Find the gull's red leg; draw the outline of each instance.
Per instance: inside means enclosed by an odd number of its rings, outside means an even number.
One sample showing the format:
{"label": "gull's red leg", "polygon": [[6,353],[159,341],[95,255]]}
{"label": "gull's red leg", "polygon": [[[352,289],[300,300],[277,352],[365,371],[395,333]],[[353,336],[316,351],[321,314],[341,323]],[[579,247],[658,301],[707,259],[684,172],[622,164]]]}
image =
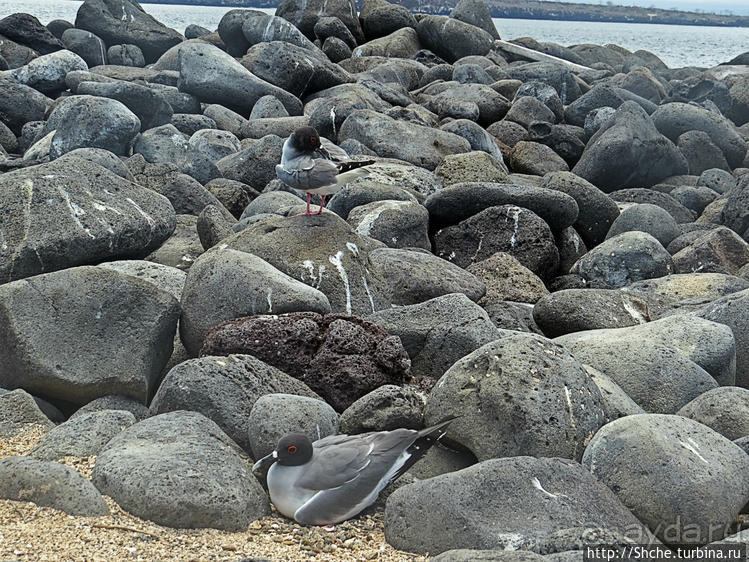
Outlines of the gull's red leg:
{"label": "gull's red leg", "polygon": [[319,210],[317,214],[319,215],[322,214],[324,205],[325,205],[325,199],[326,195],[324,194],[322,195],[321,196],[322,199]]}
{"label": "gull's red leg", "polygon": [[307,192],[307,205],[305,215],[309,215],[312,214],[310,210],[311,193],[309,192]]}

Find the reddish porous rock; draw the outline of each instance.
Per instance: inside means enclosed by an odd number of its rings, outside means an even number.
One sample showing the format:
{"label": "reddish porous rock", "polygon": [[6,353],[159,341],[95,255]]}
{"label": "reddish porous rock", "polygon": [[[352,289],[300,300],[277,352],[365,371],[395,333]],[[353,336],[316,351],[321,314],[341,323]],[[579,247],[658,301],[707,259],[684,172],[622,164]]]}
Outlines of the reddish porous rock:
{"label": "reddish porous rock", "polygon": [[225,322],[208,332],[200,355],[250,354],[300,380],[320,395],[340,413],[360,397],[385,384],[401,384],[409,378],[410,360],[398,336],[392,336],[375,324],[354,316],[336,314],[324,315],[308,312],[278,315],[260,315]]}

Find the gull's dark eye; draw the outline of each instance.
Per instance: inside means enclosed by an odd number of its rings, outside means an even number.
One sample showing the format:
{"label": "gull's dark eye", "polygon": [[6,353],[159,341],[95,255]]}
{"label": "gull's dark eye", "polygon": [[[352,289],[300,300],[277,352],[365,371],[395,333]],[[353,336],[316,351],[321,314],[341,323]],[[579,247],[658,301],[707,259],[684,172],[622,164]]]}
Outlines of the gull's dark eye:
{"label": "gull's dark eye", "polygon": [[290,454],[295,454],[297,451],[297,447],[293,445],[287,447],[287,452]]}
{"label": "gull's dark eye", "polygon": [[317,137],[313,136],[311,136],[310,138],[309,136],[310,143],[315,144],[319,141],[318,140]]}

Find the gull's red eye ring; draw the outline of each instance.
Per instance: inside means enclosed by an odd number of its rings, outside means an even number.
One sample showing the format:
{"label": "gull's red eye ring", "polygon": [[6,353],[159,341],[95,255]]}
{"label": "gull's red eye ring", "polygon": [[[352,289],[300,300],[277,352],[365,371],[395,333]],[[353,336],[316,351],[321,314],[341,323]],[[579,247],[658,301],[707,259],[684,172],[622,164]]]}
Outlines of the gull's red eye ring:
{"label": "gull's red eye ring", "polygon": [[295,454],[297,451],[297,447],[293,445],[287,447],[287,452],[290,454]]}
{"label": "gull's red eye ring", "polygon": [[314,136],[310,136],[309,139],[312,144],[314,144],[318,142],[318,138]]}

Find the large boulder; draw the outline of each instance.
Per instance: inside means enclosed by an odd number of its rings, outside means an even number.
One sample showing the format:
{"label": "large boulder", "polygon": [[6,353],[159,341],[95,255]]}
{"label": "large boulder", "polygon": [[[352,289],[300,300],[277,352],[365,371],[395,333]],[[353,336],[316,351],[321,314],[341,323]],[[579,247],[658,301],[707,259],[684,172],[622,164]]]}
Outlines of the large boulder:
{"label": "large boulder", "polygon": [[0,286],[0,386],[7,388],[21,388],[40,395],[82,405],[98,397],[114,393],[132,397],[145,403],[170,356],[179,312],[179,303],[170,294],[160,290],[150,283],[114,271],[96,267],[85,266],[41,275]]}
{"label": "large boulder", "polygon": [[547,337],[555,337],[568,333],[593,329],[616,328],[639,325],[648,321],[650,300],[644,295],[616,290],[600,289],[565,289],[548,294],[537,301],[533,309],[533,318]]}
{"label": "large boulder", "polygon": [[573,265],[570,271],[607,288],[620,288],[639,280],[661,277],[672,273],[674,269],[672,257],[660,243],[652,235],[639,231],[624,232],[606,240],[583,256]]}
{"label": "large boulder", "polygon": [[199,413],[180,411],[155,416],[130,427],[111,440],[99,455],[92,476],[93,484],[103,493],[111,497],[124,509],[137,516],[168,527],[189,528],[207,527],[230,531],[246,530],[251,522],[270,513],[268,498],[258,481],[251,472],[247,456],[216,424]]}
{"label": "large boulder", "polygon": [[672,414],[699,395],[717,387],[718,383],[709,373],[675,348],[648,340],[638,341],[623,339],[614,343],[604,334],[599,340],[591,339],[570,345],[571,351],[578,360],[602,372],[614,381],[638,404],[648,412]]}
{"label": "large boulder", "polygon": [[492,47],[494,38],[485,30],[460,20],[443,16],[429,15],[421,18],[416,28],[419,39],[423,46],[440,56],[450,63],[466,56],[475,55],[486,55]]}
{"label": "large boulder", "polygon": [[0,35],[4,36],[11,40],[22,44],[42,55],[48,54],[64,48],[62,42],[35,17],[27,13],[14,13],[0,20]]}
{"label": "large boulder", "polygon": [[[240,232],[221,243],[229,248],[253,254],[288,275],[319,290],[327,297],[334,312],[359,315],[367,314],[391,306],[390,286],[369,258],[369,252],[384,245],[370,238],[355,233],[345,221],[333,213],[326,212],[318,216],[284,217],[275,215],[256,221]],[[304,210],[301,206],[291,208],[295,213]]]}
{"label": "large boulder", "polygon": [[254,404],[261,396],[274,393],[292,394],[313,398],[320,398],[300,381],[250,355],[231,355],[227,357],[207,356],[182,362],[168,372],[150,404],[150,415],[156,415],[174,411],[185,410],[198,412],[215,422],[230,437],[247,452],[251,454],[249,435],[251,428],[250,414]]}
{"label": "large boulder", "polygon": [[48,431],[30,453],[32,457],[42,460],[56,461],[65,457],[77,457],[82,458],[98,455],[99,451],[116,435],[136,422],[135,417],[131,412],[118,410],[104,410],[82,414],[59,425]]}
{"label": "large boulder", "polygon": [[103,148],[115,154],[125,156],[129,155],[133,141],[141,129],[140,119],[120,101],[97,96],[84,95],[68,97],[57,105],[50,115],[44,130],[44,135],[53,133],[49,153],[51,159],[58,158],[66,153],[79,148]]}
{"label": "large boulder", "polygon": [[728,386],[714,389],[700,395],[680,409],[676,414],[695,420],[709,427],[732,441],[749,435],[749,389],[737,387]]}
{"label": "large boulder", "polygon": [[[631,327],[589,330],[568,334],[559,337],[554,340],[571,350],[573,354],[589,345],[600,345],[606,342],[612,351],[621,343],[666,346],[677,350],[706,371],[721,385],[733,385],[736,378],[736,367],[737,345],[731,328],[716,321],[710,321],[687,314],[676,314],[653,321]],[[667,387],[660,390],[666,396],[669,391]],[[668,375],[679,378],[679,373],[675,372]],[[625,370],[627,365],[621,364]],[[649,369],[653,366],[645,366]]]}
{"label": "large boulder", "polygon": [[75,516],[94,517],[109,515],[109,509],[102,496],[96,488],[75,469],[55,462],[42,461],[24,456],[6,457],[0,461],[0,498],[14,501],[32,502],[41,507],[50,507]]}
{"label": "large boulder", "polygon": [[264,41],[249,48],[240,61],[242,65],[254,75],[296,96],[306,95],[353,81],[350,74],[331,61],[317,49],[310,50],[285,41]]}
{"label": "large boulder", "polygon": [[42,126],[48,106],[52,104],[52,100],[43,94],[32,88],[21,84],[12,79],[4,78],[0,74],[0,86],[4,94],[0,98],[0,119],[16,136],[20,136],[25,123],[42,121]]}
{"label": "large boulder", "polygon": [[506,336],[485,345],[455,363],[440,379],[428,396],[424,415],[427,426],[449,416],[460,416],[449,426],[446,438],[468,448],[480,461],[492,458],[528,454],[535,456],[555,456],[580,460],[586,445],[605,421],[603,401],[599,390],[586,373],[580,362],[561,346],[535,334],[509,332]]}
{"label": "large boulder", "polygon": [[134,0],[86,0],[78,10],[75,22],[75,27],[89,31],[101,38],[107,45],[130,44],[138,46],[142,51],[147,63],[155,62],[160,56],[170,48],[184,40],[183,36],[173,29],[166,27],[144,11],[142,7]]}
{"label": "large boulder", "polygon": [[370,254],[370,260],[380,271],[392,289],[392,305],[408,305],[423,302],[433,298],[453,293],[462,293],[473,301],[478,301],[487,292],[483,282],[473,274],[454,264],[427,252],[393,248],[374,249]]}
{"label": "large boulder", "polygon": [[572,196],[558,190],[541,188],[534,186],[487,182],[468,182],[449,185],[429,195],[424,204],[430,215],[430,224],[437,227],[456,224],[475,215],[488,208],[501,205],[514,205],[531,211],[543,219],[555,233],[574,224],[578,216],[578,207]]}
{"label": "large boulder", "polygon": [[49,431],[55,424],[44,413],[33,396],[21,389],[10,391],[0,388],[0,437],[5,438],[13,437],[26,431],[31,425]]}
{"label": "large boulder", "polygon": [[469,142],[455,134],[415,124],[397,120],[372,110],[360,110],[352,113],[343,123],[339,132],[339,141],[354,139],[364,144],[379,156],[403,160],[431,170],[435,169],[445,155],[471,151]]}
{"label": "large boulder", "polygon": [[385,514],[385,539],[395,548],[412,552],[435,554],[459,548],[515,550],[529,547],[564,529],[580,526],[583,521],[631,537],[638,543],[652,543],[655,537],[632,514],[607,487],[576,462],[557,458],[533,458],[526,455],[484,461],[474,466],[404,486],[394,492],[388,499]]}
{"label": "large boulder", "polygon": [[744,476],[749,470],[749,456],[738,446],[706,426],[687,418],[672,415],[642,414],[621,418],[606,425],[598,432],[585,451],[582,464],[610,488],[625,505],[665,543],[702,545],[722,538],[749,498],[749,481]]}
{"label": "large boulder", "polygon": [[495,25],[492,20],[490,12],[486,4],[481,0],[459,0],[451,12],[450,17],[472,25],[482,29],[491,35],[493,39],[501,39]]}
{"label": "large boulder", "polygon": [[342,411],[357,399],[384,384],[401,384],[406,380],[410,366],[409,357],[397,337],[389,335],[374,323],[356,317],[337,314],[321,315],[310,311],[273,316],[258,316],[226,322],[213,329],[207,336],[201,351],[202,355],[250,354],[302,381],[338,411]]}
{"label": "large boulder", "polygon": [[574,199],[577,204],[578,210],[577,218],[573,225],[575,229],[588,247],[592,248],[603,241],[612,223],[619,216],[619,210],[615,202],[598,188],[584,179],[569,172],[554,172],[544,177],[541,188],[551,189],[568,195]]}
{"label": "large boulder", "polygon": [[8,72],[7,76],[11,77],[19,83],[29,86],[40,92],[49,95],[55,95],[67,89],[66,76],[68,72],[89,70],[87,64],[79,55],[67,50],[62,50],[35,58],[28,64]]}
{"label": "large boulder", "polygon": [[180,333],[186,348],[191,355],[196,356],[200,350],[206,333],[213,327],[227,320],[260,314],[276,314],[301,311],[329,313],[331,308],[327,297],[318,290],[291,277],[254,255],[228,248],[217,247],[200,256],[191,267],[188,273],[182,297],[182,315],[180,325]]}
{"label": "large boulder", "polygon": [[242,24],[242,33],[249,44],[252,45],[263,42],[280,41],[289,43],[303,48],[309,51],[314,51],[316,48],[314,44],[302,34],[298,28],[288,21],[280,17],[267,14],[261,12],[259,13],[254,13],[245,17]]}
{"label": "large boulder", "polygon": [[166,198],[150,190],[130,182],[94,163],[74,158],[65,159],[7,173],[2,176],[3,188],[0,192],[0,208],[6,218],[3,224],[3,239],[0,248],[0,282],[7,282],[42,273],[88,263],[121,257],[144,256],[162,244],[175,229],[174,209]]}
{"label": "large boulder", "polygon": [[604,124],[589,141],[580,159],[571,171],[607,193],[625,187],[649,187],[669,176],[688,173],[687,161],[672,142],[661,134],[645,111],[635,103],[629,101],[622,104],[611,119]]}
{"label": "large boulder", "polygon": [[532,211],[512,205],[501,205],[488,208],[456,225],[443,228],[435,234],[434,242],[436,254],[462,267],[466,267],[472,263],[484,260],[499,251],[512,255],[523,265],[542,278],[552,276],[556,271],[559,264],[559,254],[554,237],[547,223]]}
{"label": "large boulder", "polygon": [[285,435],[292,432],[304,433],[312,442],[338,433],[338,415],[332,407],[320,399],[283,393],[265,394],[254,403],[248,421],[248,433],[253,455],[257,459],[273,453],[279,440]]}
{"label": "large boulder", "polygon": [[80,56],[86,63],[88,67],[93,67],[107,64],[107,48],[104,42],[99,37],[92,33],[81,29],[70,28],[64,32],[60,39],[65,44],[66,48]]}
{"label": "large boulder", "polygon": [[165,95],[154,89],[138,84],[118,80],[109,83],[82,82],[77,89],[77,95],[89,95],[113,99],[119,101],[134,113],[140,121],[142,131],[169,123],[174,112]]}
{"label": "large boulder", "polygon": [[384,310],[368,316],[368,320],[376,323],[390,334],[399,337],[411,360],[411,370],[414,375],[438,379],[458,360],[482,346],[498,338],[499,334],[485,311],[462,294],[453,293],[431,299],[421,303]]}
{"label": "large boulder", "polygon": [[337,17],[350,31],[358,43],[362,43],[364,37],[358,17],[356,5],[353,0],[282,0],[276,9],[275,15],[285,19],[292,23],[306,36],[311,40],[315,39],[314,27],[320,17]]}
{"label": "large boulder", "polygon": [[180,70],[178,86],[179,90],[194,95],[204,103],[219,104],[247,116],[255,103],[263,96],[272,95],[282,103],[290,115],[301,115],[302,103],[296,96],[255,76],[231,56],[217,47],[207,43],[197,43],[187,45],[180,50],[179,57]]}
{"label": "large boulder", "polygon": [[[735,381],[736,385],[749,389],[749,290],[743,290],[718,299],[702,307],[696,314],[700,317],[726,326],[732,330],[736,343],[736,372]],[[730,381],[726,381],[721,384],[734,384]]]}
{"label": "large boulder", "polygon": [[718,112],[712,111],[695,104],[674,102],[662,105],[653,113],[652,118],[655,125],[662,134],[675,141],[684,133],[695,130],[707,133],[712,141],[722,150],[729,165],[733,168],[740,166],[743,161],[747,151],[747,141],[741,136],[732,123]]}

